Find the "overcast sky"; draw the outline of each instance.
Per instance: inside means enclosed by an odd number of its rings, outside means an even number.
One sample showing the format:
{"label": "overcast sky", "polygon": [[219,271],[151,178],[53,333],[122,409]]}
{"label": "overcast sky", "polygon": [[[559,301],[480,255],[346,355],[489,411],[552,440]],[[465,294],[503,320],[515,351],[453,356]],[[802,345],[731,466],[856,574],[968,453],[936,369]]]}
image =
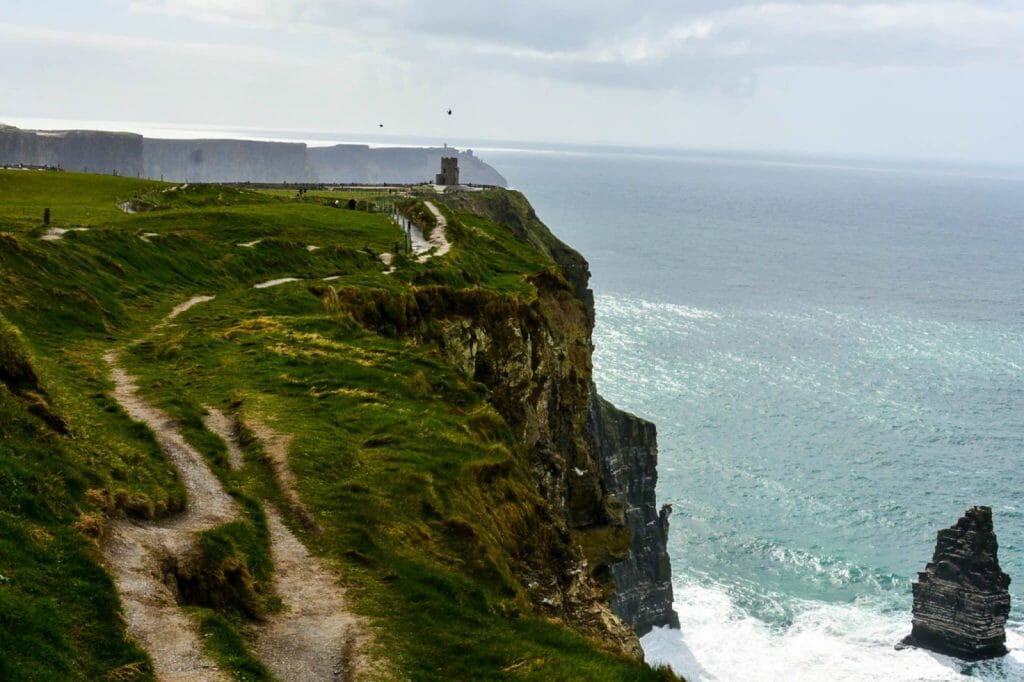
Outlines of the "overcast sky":
{"label": "overcast sky", "polygon": [[561,2],[454,0],[103,0],[90,1],[0,0],[0,123],[54,119],[159,123],[204,127],[334,131],[342,134],[386,133],[431,138],[568,142],[1016,161],[1024,160],[1024,3],[1019,0],[771,2],[735,0],[565,0]]}

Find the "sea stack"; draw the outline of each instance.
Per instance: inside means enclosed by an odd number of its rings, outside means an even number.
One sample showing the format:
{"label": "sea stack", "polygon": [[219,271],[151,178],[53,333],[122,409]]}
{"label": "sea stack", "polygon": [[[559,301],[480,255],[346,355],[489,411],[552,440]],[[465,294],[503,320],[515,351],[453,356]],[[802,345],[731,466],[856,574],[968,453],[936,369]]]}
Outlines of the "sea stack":
{"label": "sea stack", "polygon": [[901,643],[968,660],[977,660],[998,657],[1006,654],[1005,625],[1010,611],[1009,576],[1001,570],[998,561],[998,544],[993,528],[991,507],[978,506],[970,508],[954,526],[938,531],[936,547],[932,560],[913,585],[913,632]]}

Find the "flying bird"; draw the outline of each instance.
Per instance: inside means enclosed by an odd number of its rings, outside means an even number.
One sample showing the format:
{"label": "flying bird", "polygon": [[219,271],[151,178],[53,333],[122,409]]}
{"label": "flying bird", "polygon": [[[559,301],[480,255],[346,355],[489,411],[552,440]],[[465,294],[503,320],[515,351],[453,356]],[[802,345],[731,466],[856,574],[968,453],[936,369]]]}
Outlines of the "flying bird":
{"label": "flying bird", "polygon": [[447,111],[447,113],[450,117],[452,114],[452,110],[450,107]]}

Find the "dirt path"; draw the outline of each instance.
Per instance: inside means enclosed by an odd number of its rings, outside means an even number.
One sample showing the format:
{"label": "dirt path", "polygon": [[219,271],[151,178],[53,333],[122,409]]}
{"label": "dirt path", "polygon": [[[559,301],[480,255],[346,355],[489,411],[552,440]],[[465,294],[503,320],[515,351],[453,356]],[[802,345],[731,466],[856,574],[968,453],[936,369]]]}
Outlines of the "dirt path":
{"label": "dirt path", "polygon": [[[276,676],[289,682],[317,682],[329,680],[350,680],[371,669],[362,652],[365,647],[366,629],[360,619],[348,610],[344,592],[328,566],[309,551],[284,523],[277,509],[269,503],[265,503],[274,569],[274,588],[286,610],[272,616],[257,631],[255,653]],[[292,437],[277,433],[261,422],[250,419],[244,424],[260,441],[278,484],[293,511],[304,524],[319,532],[319,528],[297,494],[294,477],[287,460]],[[222,436],[230,449],[241,451],[231,419],[217,411],[215,432]]]}
{"label": "dirt path", "polygon": [[255,649],[261,660],[278,678],[292,682],[315,682],[352,679],[357,669],[356,651],[360,648],[356,633],[363,631],[358,619],[347,610],[344,593],[331,572],[319,559],[310,555],[307,549],[285,525],[276,509],[267,503],[266,510],[271,539],[274,568],[274,586],[286,609],[283,613],[275,615],[259,632]]}
{"label": "dirt path", "polygon": [[[176,467],[189,495],[185,511],[161,522],[112,521],[101,549],[122,601],[128,633],[151,655],[156,678],[162,682],[218,682],[230,679],[204,652],[194,621],[179,607],[171,565],[194,551],[196,534],[237,518],[238,508],[198,451],[188,444],[174,420],[140,396],[137,381],[121,366],[117,350],[104,354],[114,386],[113,396],[130,418],[148,425],[162,449]],[[280,680],[300,682],[348,680],[374,668],[364,658],[366,627],[347,608],[344,592],[327,564],[312,555],[283,522],[276,509],[268,503],[266,507],[274,572],[274,587],[285,608],[254,628],[257,640],[253,651]],[[292,437],[276,433],[261,423],[246,424],[263,443],[267,460],[290,507],[303,524],[315,532],[321,530],[296,493],[295,478],[286,460]],[[206,427],[226,441],[232,470],[244,463],[233,420],[218,409],[207,407]],[[196,304],[211,300],[213,296],[196,296],[176,306],[160,324],[166,324]]]}
{"label": "dirt path", "polygon": [[388,268],[382,272],[383,274],[388,275],[395,273],[396,268],[394,264],[394,255],[388,252],[384,252],[378,255],[378,259]]}
{"label": "dirt path", "polygon": [[224,680],[228,679],[203,652],[194,623],[178,606],[174,591],[164,582],[166,562],[186,554],[193,548],[196,533],[232,520],[237,514],[237,507],[207,466],[200,453],[190,446],[169,417],[139,396],[135,381],[120,365],[116,351],[105,355],[114,385],[114,398],[133,419],[144,423],[153,430],[161,447],[177,468],[188,493],[187,510],[165,521],[150,523],[136,523],[126,520],[113,521],[103,549],[107,565],[114,577],[124,608],[128,632],[150,653],[158,680]]}
{"label": "dirt path", "polygon": [[262,289],[280,285],[281,284],[299,281],[299,278],[291,277],[283,277],[285,278],[280,278],[269,280],[255,284],[253,288]]}
{"label": "dirt path", "polygon": [[418,262],[424,263],[432,257],[439,257],[444,255],[450,251],[451,245],[447,239],[446,232],[447,223],[446,219],[436,206],[431,201],[424,201],[425,205],[435,217],[436,221],[436,226],[431,232],[428,238],[430,243],[433,248],[433,251],[419,256]]}
{"label": "dirt path", "polygon": [[[228,521],[236,515],[237,509],[231,497],[227,495],[216,476],[209,469],[202,455],[188,444],[172,419],[161,410],[151,405],[139,395],[135,381],[118,363],[118,357],[116,351],[110,351],[104,357],[111,369],[111,377],[115,384],[114,397],[121,406],[133,419],[144,423],[154,431],[160,446],[177,468],[188,493],[189,498],[185,514],[176,518],[175,527],[207,527]],[[191,523],[185,523],[186,517]]]}
{"label": "dirt path", "polygon": [[[218,681],[229,679],[203,652],[196,625],[178,605],[175,595],[161,580],[163,569],[160,558],[162,551],[175,551],[177,543],[173,532],[153,525],[137,525],[127,521],[118,521],[113,523],[103,549],[105,561],[114,578],[123,606],[128,633],[151,655],[157,680],[172,682],[197,680]],[[165,541],[175,547],[164,548]]]}
{"label": "dirt path", "polygon": [[265,458],[272,471],[278,486],[292,511],[307,529],[316,533],[321,532],[321,528],[311,513],[301,500],[297,492],[296,478],[288,462],[288,452],[293,436],[280,434],[274,431],[262,422],[250,419],[245,422],[245,427],[250,430],[263,445]]}
{"label": "dirt path", "polygon": [[175,306],[160,324],[166,324],[196,305],[213,300],[215,297],[211,295],[202,295],[193,297],[182,303]]}
{"label": "dirt path", "polygon": [[[232,520],[237,514],[237,508],[206,464],[201,454],[189,445],[168,415],[139,396],[136,380],[122,368],[116,350],[105,355],[114,386],[113,396],[131,418],[144,423],[152,429],[160,446],[177,468],[188,494],[188,502],[184,512],[161,522],[137,523],[127,520],[114,520],[102,548],[107,565],[114,577],[124,608],[128,633],[150,653],[158,680],[224,680],[228,679],[204,653],[193,621],[178,605],[175,592],[165,581],[166,563],[193,550],[196,533]],[[173,308],[161,324],[165,324],[195,305],[210,300],[213,296],[197,296]]]}
{"label": "dirt path", "polygon": [[206,428],[220,437],[225,443],[227,447],[229,465],[232,470],[239,470],[244,464],[244,457],[243,452],[237,440],[236,428],[233,420],[215,407],[205,406],[207,414],[203,419]]}

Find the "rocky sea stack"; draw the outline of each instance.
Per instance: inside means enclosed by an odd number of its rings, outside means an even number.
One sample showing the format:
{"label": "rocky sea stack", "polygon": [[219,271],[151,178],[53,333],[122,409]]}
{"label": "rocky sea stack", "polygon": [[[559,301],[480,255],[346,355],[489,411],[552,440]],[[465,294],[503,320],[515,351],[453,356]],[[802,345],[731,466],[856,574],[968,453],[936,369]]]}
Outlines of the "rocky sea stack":
{"label": "rocky sea stack", "polygon": [[932,560],[913,585],[913,630],[901,643],[968,660],[979,660],[1006,655],[1005,626],[1010,610],[1009,576],[1001,570],[998,561],[998,543],[994,533],[991,507],[977,506],[970,508],[954,526],[938,531],[936,548]]}

